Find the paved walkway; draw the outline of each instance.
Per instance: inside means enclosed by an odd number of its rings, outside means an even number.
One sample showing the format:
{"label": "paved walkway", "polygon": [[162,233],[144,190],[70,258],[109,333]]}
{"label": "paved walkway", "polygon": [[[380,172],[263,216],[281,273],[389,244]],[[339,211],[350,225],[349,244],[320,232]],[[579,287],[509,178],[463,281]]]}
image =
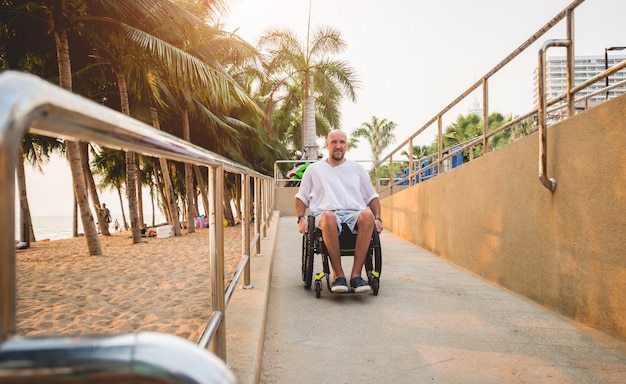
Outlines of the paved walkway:
{"label": "paved walkway", "polygon": [[[443,260],[389,232],[382,233],[383,265],[379,295],[363,294],[331,294],[324,285],[321,299],[316,299],[314,291],[303,288],[300,271],[302,241],[292,216],[275,220],[274,229],[278,241],[273,259],[262,261],[270,270],[271,281],[265,326],[263,352],[256,355],[260,362],[248,361],[255,371],[233,364],[243,383],[254,382],[258,376],[261,383],[538,383],[624,383],[626,379],[626,344],[547,310],[530,301]],[[343,262],[349,266],[353,259],[344,256]],[[322,270],[316,258],[315,272]],[[262,278],[255,277],[262,289]],[[254,345],[254,339],[247,340]]]}

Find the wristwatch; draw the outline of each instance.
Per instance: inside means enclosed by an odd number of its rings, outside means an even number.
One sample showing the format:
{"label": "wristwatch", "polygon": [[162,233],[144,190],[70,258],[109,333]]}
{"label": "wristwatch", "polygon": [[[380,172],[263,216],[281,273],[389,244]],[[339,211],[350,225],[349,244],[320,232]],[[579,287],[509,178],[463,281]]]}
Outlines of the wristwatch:
{"label": "wristwatch", "polygon": [[297,217],[297,222],[299,225],[300,220],[306,216],[301,215]]}

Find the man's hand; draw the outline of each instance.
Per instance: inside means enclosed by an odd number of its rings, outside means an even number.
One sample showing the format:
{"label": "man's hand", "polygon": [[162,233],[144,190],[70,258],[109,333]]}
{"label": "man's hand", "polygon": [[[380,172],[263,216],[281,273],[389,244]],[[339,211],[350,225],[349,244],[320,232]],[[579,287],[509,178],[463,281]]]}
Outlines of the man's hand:
{"label": "man's hand", "polygon": [[308,233],[308,220],[306,216],[304,216],[298,220],[299,232],[303,235],[306,233]]}
{"label": "man's hand", "polygon": [[383,231],[383,224],[381,220],[379,219],[375,219],[374,221],[376,230],[379,234]]}

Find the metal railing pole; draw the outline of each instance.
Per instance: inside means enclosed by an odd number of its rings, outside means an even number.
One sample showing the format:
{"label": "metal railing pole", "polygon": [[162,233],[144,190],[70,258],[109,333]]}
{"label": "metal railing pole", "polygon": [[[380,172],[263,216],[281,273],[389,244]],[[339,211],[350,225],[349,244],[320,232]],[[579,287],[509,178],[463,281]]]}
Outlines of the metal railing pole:
{"label": "metal railing pole", "polygon": [[255,234],[259,237],[256,242],[256,256],[261,256],[261,247],[260,236],[261,230],[260,232],[261,220],[262,220],[261,215],[261,211],[259,206],[261,197],[261,186],[262,182],[259,178],[255,178],[254,189],[254,196],[255,194],[254,203],[255,230]]}
{"label": "metal railing pole", "polygon": [[[251,207],[250,184],[250,176],[242,174],[242,181],[243,211],[246,212],[241,214],[243,243],[243,252],[249,256],[250,250],[250,217]],[[250,258],[249,259],[244,271],[243,289],[253,288],[250,284]]]}
{"label": "metal railing pole", "polygon": [[[209,167],[209,245],[209,255],[211,272],[210,276],[211,282],[211,299],[212,312],[218,312],[225,313],[224,282],[224,259],[223,236],[223,203],[222,205],[224,182],[224,171],[222,165]],[[216,327],[215,333],[210,342],[210,350],[224,361],[226,361],[226,346],[225,319],[223,318]]]}
{"label": "metal railing pole", "polygon": [[571,40],[561,40],[555,39],[546,42],[539,51],[538,56],[538,118],[539,140],[539,179],[543,186],[544,186],[552,192],[556,191],[556,178],[547,178],[547,139],[546,108],[545,81],[545,70],[546,52],[551,47],[569,47]]}

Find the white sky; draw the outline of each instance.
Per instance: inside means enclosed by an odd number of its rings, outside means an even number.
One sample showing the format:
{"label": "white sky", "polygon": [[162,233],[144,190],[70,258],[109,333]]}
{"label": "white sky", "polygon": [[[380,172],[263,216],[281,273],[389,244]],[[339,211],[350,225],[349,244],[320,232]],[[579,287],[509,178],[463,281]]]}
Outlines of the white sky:
{"label": "white sky", "polygon": [[[310,3],[312,29],[325,24],[339,30],[347,44],[347,50],[340,58],[346,60],[355,69],[361,83],[357,103],[344,102],[342,108],[342,128],[349,133],[372,117],[385,118],[397,124],[395,147],[429,120],[573,1],[566,0],[310,0],[249,0],[231,0],[230,11],[223,21],[228,31],[236,29],[239,35],[254,45],[268,27],[288,27],[305,41]],[[588,0],[577,8],[575,18],[575,55],[603,55],[605,46],[626,46],[626,0]],[[541,43],[553,38],[566,38],[564,21],[490,81],[490,111],[516,115],[529,112],[533,104],[533,73]],[[29,199],[33,215],[69,215],[72,211],[71,177],[65,161],[56,161],[44,169],[45,176],[38,175],[36,171],[27,170]],[[466,114],[475,99],[482,100],[480,87],[478,93],[461,102],[460,106],[447,114],[444,119],[444,127],[461,114]],[[363,142],[348,154],[351,159],[370,159],[368,143]],[[117,195],[106,193],[102,199],[111,209],[115,217],[120,211]],[[429,144],[434,140],[435,131],[428,131],[417,144]],[[564,55],[562,48],[552,48],[550,56]]]}

